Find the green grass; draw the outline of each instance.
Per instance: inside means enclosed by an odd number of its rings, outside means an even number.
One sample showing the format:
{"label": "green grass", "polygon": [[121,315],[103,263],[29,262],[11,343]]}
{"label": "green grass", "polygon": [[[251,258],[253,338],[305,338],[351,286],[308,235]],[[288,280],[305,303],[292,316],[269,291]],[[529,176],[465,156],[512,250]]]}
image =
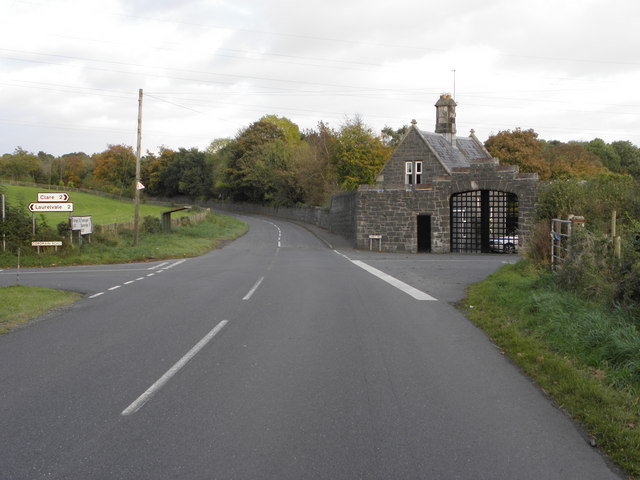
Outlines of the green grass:
{"label": "green grass", "polygon": [[[73,248],[67,247],[57,254],[52,253],[22,256],[19,263],[23,267],[41,267],[86,264],[100,264],[121,263],[169,258],[197,256],[217,247],[223,242],[235,239],[247,232],[246,223],[225,215],[210,213],[205,221],[193,225],[174,227],[172,233],[141,233],[138,246],[132,246],[132,233],[126,231],[117,235],[94,235],[91,244],[86,239],[80,248],[75,244]],[[14,268],[17,264],[17,255],[10,253],[0,253],[0,268]]]}
{"label": "green grass", "polygon": [[20,325],[32,319],[42,315],[51,309],[71,304],[77,300],[81,295],[74,292],[68,292],[36,287],[14,286],[0,287],[0,334],[3,334]]}
{"label": "green grass", "polygon": [[[91,216],[94,224],[104,224],[123,223],[133,221],[134,211],[134,202],[128,202],[86,193],[69,192],[69,201],[74,204],[74,211],[70,213],[49,213],[36,214],[44,216],[49,226],[55,227],[58,223],[67,221],[69,216]],[[23,204],[27,213],[29,213],[27,209],[29,203],[37,202],[37,192],[65,192],[64,187],[54,190],[35,187],[29,187],[1,184],[0,186],[4,192],[8,203],[15,206]],[[149,216],[160,217],[162,212],[167,211],[171,207],[146,204],[140,204],[140,217]]]}
{"label": "green grass", "polygon": [[549,273],[540,272],[523,261],[516,265],[506,266],[483,281],[471,286],[462,306],[472,321],[485,330],[495,343],[521,368],[534,379],[549,396],[590,433],[604,452],[630,475],[640,479],[640,336],[638,320],[628,312],[611,310],[589,300],[559,290]]}

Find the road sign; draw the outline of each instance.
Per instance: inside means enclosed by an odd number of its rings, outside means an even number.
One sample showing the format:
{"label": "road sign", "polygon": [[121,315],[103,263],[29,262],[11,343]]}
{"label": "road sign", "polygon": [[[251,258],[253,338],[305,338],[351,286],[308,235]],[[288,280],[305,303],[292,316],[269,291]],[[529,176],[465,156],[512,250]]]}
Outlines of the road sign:
{"label": "road sign", "polygon": [[38,247],[51,246],[56,246],[54,247],[62,246],[63,241],[32,241],[30,245]]}
{"label": "road sign", "polygon": [[70,218],[71,230],[77,231],[78,229],[82,235],[92,234],[92,217],[88,216],[78,217],[73,216],[68,218]]}
{"label": "road sign", "polygon": [[73,212],[73,203],[29,203],[29,210],[34,213],[39,212]]}
{"label": "road sign", "polygon": [[37,202],[66,202],[70,199],[68,193],[64,192],[47,192],[43,193],[37,193]]}

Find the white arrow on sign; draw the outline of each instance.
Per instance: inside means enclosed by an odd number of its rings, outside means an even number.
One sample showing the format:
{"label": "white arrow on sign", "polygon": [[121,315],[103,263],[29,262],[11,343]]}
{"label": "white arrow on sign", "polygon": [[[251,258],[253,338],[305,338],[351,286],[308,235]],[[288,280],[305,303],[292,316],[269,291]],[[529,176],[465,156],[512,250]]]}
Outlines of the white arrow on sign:
{"label": "white arrow on sign", "polygon": [[47,192],[43,193],[37,193],[37,202],[66,202],[70,199],[68,193],[64,192]]}
{"label": "white arrow on sign", "polygon": [[73,212],[73,203],[30,203],[28,208],[32,212]]}

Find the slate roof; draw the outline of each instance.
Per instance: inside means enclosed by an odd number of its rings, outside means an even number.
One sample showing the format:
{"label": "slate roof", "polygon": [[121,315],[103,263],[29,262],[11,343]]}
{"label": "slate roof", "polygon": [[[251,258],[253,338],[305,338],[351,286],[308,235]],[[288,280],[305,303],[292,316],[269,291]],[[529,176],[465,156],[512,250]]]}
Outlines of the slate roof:
{"label": "slate roof", "polygon": [[440,134],[418,130],[419,133],[424,140],[432,149],[437,155],[442,163],[449,169],[463,167],[469,167],[471,161],[491,158],[487,153],[479,142],[474,137],[460,137],[456,138],[456,147],[454,147]]}

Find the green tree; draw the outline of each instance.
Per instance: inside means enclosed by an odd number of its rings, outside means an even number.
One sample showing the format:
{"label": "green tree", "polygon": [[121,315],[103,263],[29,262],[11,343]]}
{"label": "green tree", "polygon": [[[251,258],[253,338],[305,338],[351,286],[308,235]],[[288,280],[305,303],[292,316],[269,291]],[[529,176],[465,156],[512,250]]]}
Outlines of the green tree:
{"label": "green tree", "polygon": [[600,160],[602,164],[612,172],[617,173],[624,173],[620,157],[615,148],[609,144],[605,143],[602,139],[597,138],[585,144],[585,149],[596,155]]}
{"label": "green tree", "polygon": [[587,179],[608,171],[602,164],[597,156],[584,148],[582,144],[575,142],[570,142],[566,144],[561,142],[554,142],[552,143],[545,143],[543,150],[543,157],[549,166],[551,179],[566,178],[570,178]]}
{"label": "green tree", "polygon": [[46,183],[48,176],[42,168],[41,160],[38,156],[28,152],[18,146],[12,154],[5,154],[0,161],[0,176],[9,179],[17,181],[22,181],[40,183]]}
{"label": "green tree", "polygon": [[619,156],[623,173],[628,173],[635,178],[640,179],[640,149],[628,141],[616,141],[611,143],[612,148],[614,149]]}
{"label": "green tree", "polygon": [[409,129],[408,125],[404,125],[404,126],[400,128],[395,130],[390,127],[386,126],[381,130],[383,143],[388,146],[394,148],[399,145],[400,142]]}
{"label": "green tree", "polygon": [[181,148],[177,151],[168,155],[169,161],[165,168],[160,172],[160,181],[164,191],[164,195],[169,196],[184,195],[193,198],[206,198],[210,196],[213,183],[212,171],[206,161],[205,152],[201,151],[196,148],[187,149]]}
{"label": "green tree", "polygon": [[333,161],[337,172],[339,185],[345,190],[353,190],[362,184],[372,184],[391,154],[391,148],[383,144],[382,140],[374,134],[371,128],[366,125],[357,115],[354,119],[347,119],[340,129],[337,138],[335,155]]}

